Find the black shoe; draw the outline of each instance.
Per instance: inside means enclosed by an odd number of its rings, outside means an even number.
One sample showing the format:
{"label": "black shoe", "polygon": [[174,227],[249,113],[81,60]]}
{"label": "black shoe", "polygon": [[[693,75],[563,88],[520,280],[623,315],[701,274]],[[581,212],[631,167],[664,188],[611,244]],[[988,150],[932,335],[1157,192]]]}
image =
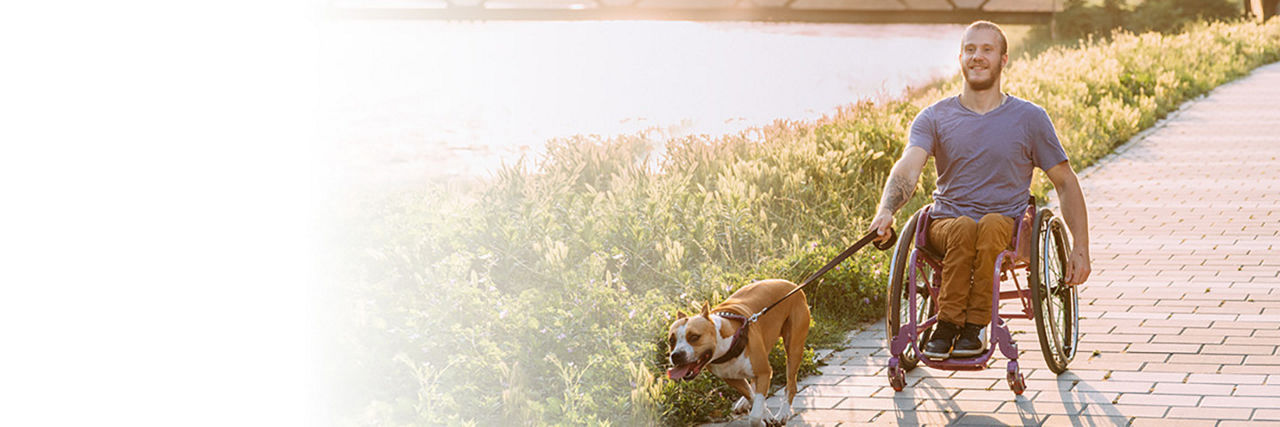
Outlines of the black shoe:
{"label": "black shoe", "polygon": [[953,344],[961,328],[954,324],[944,321],[939,321],[933,331],[931,337],[922,350],[923,355],[931,359],[938,360],[946,359],[951,356]]}
{"label": "black shoe", "polygon": [[981,336],[981,332],[984,326],[970,323],[967,323],[961,330],[951,353],[952,357],[971,357],[979,355],[985,351],[984,343]]}

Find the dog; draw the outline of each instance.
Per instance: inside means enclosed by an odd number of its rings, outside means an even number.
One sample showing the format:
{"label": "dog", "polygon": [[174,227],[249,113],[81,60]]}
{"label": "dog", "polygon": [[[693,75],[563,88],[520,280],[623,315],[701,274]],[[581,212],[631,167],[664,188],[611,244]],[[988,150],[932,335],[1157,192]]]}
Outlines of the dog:
{"label": "dog", "polygon": [[[739,339],[746,339],[745,348],[739,344],[740,354],[733,355],[734,338],[747,318],[782,298],[798,286],[789,281],[776,279],[759,281],[747,285],[713,308],[704,303],[699,315],[687,316],[681,311],[669,329],[670,361],[674,367],[668,371],[668,377],[677,380],[694,379],[706,367],[743,395],[733,407],[735,414],[750,408],[748,418],[753,426],[763,422],[784,423],[792,414],[792,403],[797,391],[796,381],[810,324],[810,313],[804,293],[800,291],[773,307],[755,321]],[[773,372],[768,360],[768,354],[780,336],[783,340],[787,363],[786,389],[787,395],[779,412],[775,415],[769,411],[765,402]]]}

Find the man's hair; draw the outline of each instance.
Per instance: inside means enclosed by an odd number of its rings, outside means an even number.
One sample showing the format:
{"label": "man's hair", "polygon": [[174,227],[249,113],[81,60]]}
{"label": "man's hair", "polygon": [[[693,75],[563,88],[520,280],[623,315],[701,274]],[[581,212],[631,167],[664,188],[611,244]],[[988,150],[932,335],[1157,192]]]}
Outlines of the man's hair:
{"label": "man's hair", "polygon": [[984,20],[980,20],[972,23],[966,28],[965,32],[976,29],[986,29],[995,31],[999,36],[1001,43],[1001,54],[1003,55],[1007,54],[1008,48],[1008,43],[1004,32],[998,25],[992,22]]}

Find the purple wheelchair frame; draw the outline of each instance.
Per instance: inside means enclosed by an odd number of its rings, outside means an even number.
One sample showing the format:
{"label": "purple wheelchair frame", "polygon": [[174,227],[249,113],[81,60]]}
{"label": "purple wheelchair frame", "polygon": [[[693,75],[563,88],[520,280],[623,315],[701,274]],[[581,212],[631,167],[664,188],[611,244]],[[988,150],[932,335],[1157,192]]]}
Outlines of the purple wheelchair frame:
{"label": "purple wheelchair frame", "polygon": [[[932,205],[923,208],[917,220],[916,229],[908,232],[916,233],[907,266],[908,270],[904,286],[908,288],[909,316],[908,323],[900,326],[898,334],[891,341],[888,373],[891,384],[896,391],[901,391],[905,384],[905,370],[899,366],[900,358],[908,347],[912,348],[920,362],[932,368],[946,370],[984,370],[997,347],[1008,360],[1006,378],[1012,390],[1019,396],[1026,389],[1025,380],[1018,367],[1018,348],[1005,322],[1006,319],[1033,319],[1031,288],[1023,288],[1014,271],[1028,267],[1027,252],[1030,244],[1031,224],[1037,207],[1031,203],[1021,216],[1015,219],[1015,231],[1011,245],[1015,250],[1006,249],[997,256],[994,266],[992,302],[992,319],[988,329],[988,348],[980,355],[968,358],[955,358],[937,361],[924,357],[918,345],[918,336],[937,323],[937,315],[932,316],[922,324],[917,324],[917,275],[921,262],[928,264],[933,271],[932,283],[928,288],[935,307],[940,291],[942,259],[927,248],[927,232],[930,220],[929,215]],[[1022,312],[999,313],[999,305],[1002,300],[1016,299],[1022,300]],[[1016,290],[1001,291],[1001,284],[1011,277]]]}

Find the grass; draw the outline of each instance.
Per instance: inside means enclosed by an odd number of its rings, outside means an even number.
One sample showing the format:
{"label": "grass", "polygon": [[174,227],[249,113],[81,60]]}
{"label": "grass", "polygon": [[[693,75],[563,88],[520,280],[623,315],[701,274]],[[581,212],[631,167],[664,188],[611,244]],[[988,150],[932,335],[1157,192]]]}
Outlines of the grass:
{"label": "grass", "polygon": [[[540,164],[506,166],[493,181],[474,189],[429,187],[352,201],[341,210],[328,257],[335,288],[327,302],[337,337],[325,354],[326,376],[334,379],[328,409],[341,424],[594,424],[686,424],[723,416],[737,394],[709,374],[682,384],[662,379],[665,329],[675,313],[706,301],[717,302],[751,280],[776,277],[799,281],[863,234],[873,212],[886,174],[903,147],[909,122],[923,106],[958,92],[960,81],[951,79],[892,102],[858,102],[817,123],[782,122],[722,138],[692,137],[667,142],[667,153],[649,167],[654,142],[635,135],[606,139],[581,137],[553,141]],[[1055,46],[1012,62],[1006,73],[1005,90],[1047,108],[1076,169],[1084,168],[1188,100],[1280,57],[1280,19],[1265,23],[1199,24],[1180,34],[1117,34],[1107,40]],[[882,316],[887,253],[866,249],[821,279],[809,294],[815,324],[810,346],[833,345],[850,326]],[[899,216],[909,215],[931,192],[932,172],[927,171],[914,201]],[[1041,175],[1035,189],[1042,195],[1048,187]]]}

